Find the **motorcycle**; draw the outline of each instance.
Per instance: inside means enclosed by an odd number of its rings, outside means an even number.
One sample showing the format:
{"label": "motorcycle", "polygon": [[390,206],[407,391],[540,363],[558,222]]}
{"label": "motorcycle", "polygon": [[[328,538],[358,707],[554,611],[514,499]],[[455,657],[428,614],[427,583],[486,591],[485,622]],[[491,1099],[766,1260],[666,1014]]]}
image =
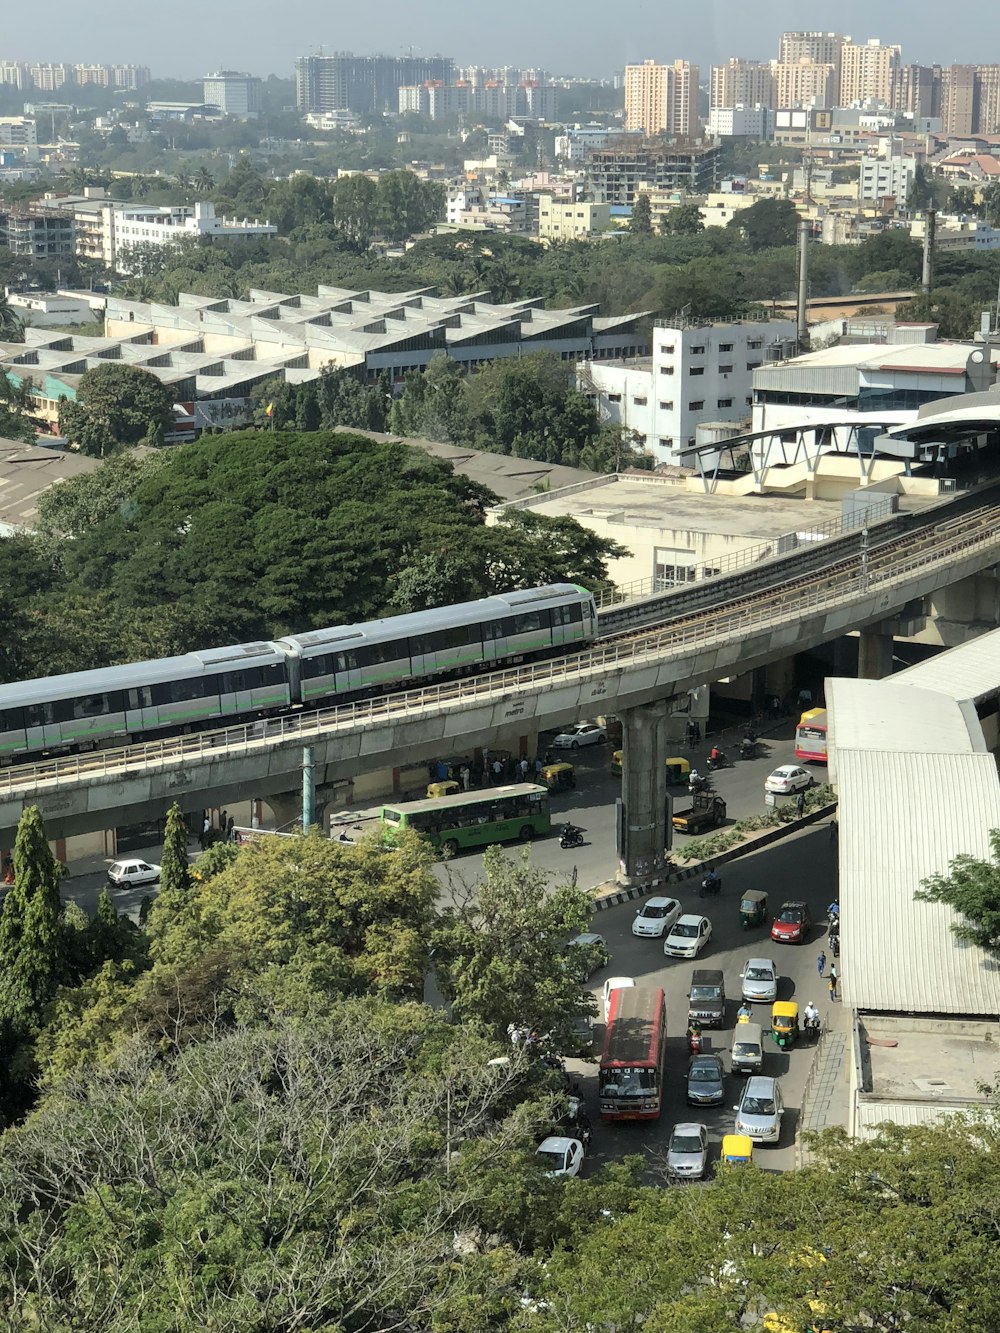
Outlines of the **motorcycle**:
{"label": "motorcycle", "polygon": [[821,1022],[819,1017],[811,1019],[807,1017],[804,1021],[804,1031],[810,1043],[815,1043],[818,1039],[820,1034]]}
{"label": "motorcycle", "polygon": [[697,794],[707,792],[710,787],[709,779],[701,775],[689,777],[688,792],[691,797]]}
{"label": "motorcycle", "polygon": [[730,762],[724,751],[720,749],[715,756],[709,755],[707,762],[707,766],[710,772],[726,768],[731,766]]}
{"label": "motorcycle", "polygon": [[689,1054],[694,1055],[700,1054],[702,1047],[702,1034],[700,1028],[693,1026],[687,1032],[689,1050]]}
{"label": "motorcycle", "polygon": [[746,737],[742,739],[740,743],[740,758],[744,760],[754,759],[757,755],[757,740]]}
{"label": "motorcycle", "polygon": [[713,872],[705,876],[701,882],[699,896],[702,898],[709,895],[718,895],[721,890],[721,877]]}
{"label": "motorcycle", "polygon": [[566,825],[562,830],[560,838],[560,847],[563,849],[570,849],[580,847],[584,845],[584,837],[583,832],[580,828],[570,825]]}
{"label": "motorcycle", "polygon": [[833,958],[836,959],[840,957],[840,951],[839,934],[834,933],[829,936],[829,941]]}

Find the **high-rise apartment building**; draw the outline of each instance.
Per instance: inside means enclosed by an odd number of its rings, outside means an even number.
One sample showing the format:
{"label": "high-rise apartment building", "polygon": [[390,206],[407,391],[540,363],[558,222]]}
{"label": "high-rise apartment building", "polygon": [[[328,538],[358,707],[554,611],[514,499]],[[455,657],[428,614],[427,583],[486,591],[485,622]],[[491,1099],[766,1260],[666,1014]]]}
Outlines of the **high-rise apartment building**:
{"label": "high-rise apartment building", "polygon": [[67,64],[59,63],[46,63],[29,65],[29,75],[37,90],[51,92],[56,91],[68,83],[72,84],[74,80],[74,74],[73,67]]}
{"label": "high-rise apartment building", "polygon": [[625,66],[625,127],[627,131],[641,131],[648,135],[669,134],[681,137],[695,137],[699,131],[698,96],[699,66],[677,59],[672,65],[660,64],[650,59],[639,65]]}
{"label": "high-rise apartment building", "polygon": [[946,134],[956,136],[1000,133],[1000,65],[954,65],[940,70],[940,110]]}
{"label": "high-rise apartment building", "polygon": [[774,109],[775,103],[775,83],[771,64],[767,62],[750,61],[739,58],[732,58],[724,64],[712,67],[710,77],[709,109],[761,106]]}
{"label": "high-rise apartment building", "polygon": [[222,114],[244,119],[256,117],[262,109],[261,79],[248,74],[226,70],[204,75],[203,83],[203,97],[205,105],[216,107]]}
{"label": "high-rise apartment building", "polygon": [[832,32],[826,33],[814,31],[783,32],[779,43],[778,64],[796,64],[806,61],[816,64],[833,64],[839,72],[842,47],[850,38]]}
{"label": "high-rise apartment building", "polygon": [[775,87],[775,106],[780,109],[807,107],[828,108],[834,106],[837,93],[837,67],[831,63],[819,63],[806,59],[795,62],[776,62],[772,65]]}
{"label": "high-rise apartment building", "polygon": [[838,105],[845,107],[871,100],[892,105],[894,81],[900,63],[901,49],[898,45],[884,45],[876,37],[864,43],[845,42],[841,49],[841,64]]}
{"label": "high-rise apartment building", "polygon": [[26,88],[30,76],[27,65],[22,62],[14,61],[0,61],[0,83],[20,89]]}
{"label": "high-rise apartment building", "polygon": [[454,82],[454,61],[449,57],[402,57],[378,56],[356,57],[349,53],[300,57],[295,62],[296,96],[299,112],[328,112],[345,109],[361,114],[380,114],[386,110],[395,112],[398,106],[398,90],[400,86],[439,82],[449,85]]}
{"label": "high-rise apartment building", "polygon": [[896,111],[919,119],[942,117],[942,66],[901,65],[897,73],[893,96],[893,107]]}

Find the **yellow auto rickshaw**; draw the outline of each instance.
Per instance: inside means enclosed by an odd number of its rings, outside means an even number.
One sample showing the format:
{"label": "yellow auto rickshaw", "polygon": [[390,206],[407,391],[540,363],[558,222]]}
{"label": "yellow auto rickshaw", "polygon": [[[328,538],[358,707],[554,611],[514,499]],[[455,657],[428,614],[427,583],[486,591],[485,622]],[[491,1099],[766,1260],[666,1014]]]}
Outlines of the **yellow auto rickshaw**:
{"label": "yellow auto rickshaw", "polygon": [[[675,785],[686,784],[690,774],[691,766],[689,761],[682,757],[668,757],[665,761],[668,784]],[[617,750],[612,753],[611,764],[611,773],[615,776],[621,776],[623,769],[623,750]]]}
{"label": "yellow auto rickshaw", "polygon": [[573,765],[565,762],[558,762],[543,766],[541,773],[541,780],[550,792],[564,791],[575,787],[575,771]]}
{"label": "yellow auto rickshaw", "polygon": [[795,1042],[799,1033],[798,1003],[792,1002],[775,1001],[772,1007],[772,1014],[771,1035],[780,1049],[790,1048]]}
{"label": "yellow auto rickshaw", "polygon": [[438,799],[456,794],[462,790],[460,782],[448,779],[430,783],[427,788],[427,798],[432,799]]}
{"label": "yellow auto rickshaw", "polygon": [[740,916],[742,927],[745,930],[765,924],[767,917],[767,894],[759,890],[750,890],[743,894],[740,904]]}
{"label": "yellow auto rickshaw", "polygon": [[721,1153],[721,1162],[726,1165],[747,1164],[752,1161],[753,1143],[749,1136],[738,1134],[728,1134],[723,1137]]}
{"label": "yellow auto rickshaw", "polygon": [[623,751],[619,749],[613,752],[611,760],[610,770],[613,776],[622,776],[623,768]]}

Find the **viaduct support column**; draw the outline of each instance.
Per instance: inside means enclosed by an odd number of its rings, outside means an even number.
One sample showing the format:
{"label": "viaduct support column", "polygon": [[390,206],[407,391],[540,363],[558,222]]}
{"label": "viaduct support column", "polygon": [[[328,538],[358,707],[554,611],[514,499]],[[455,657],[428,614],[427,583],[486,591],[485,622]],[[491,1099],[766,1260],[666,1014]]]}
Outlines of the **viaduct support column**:
{"label": "viaduct support column", "polygon": [[892,674],[893,656],[893,636],[890,628],[888,631],[884,621],[861,629],[859,635],[858,668],[858,678],[877,680],[885,678]]}
{"label": "viaduct support column", "polygon": [[618,846],[619,868],[616,879],[624,887],[650,888],[663,882],[666,871],[666,852],[669,846],[669,829],[666,822],[667,777],[665,763],[667,755],[667,715],[665,702],[624,710],[620,715],[623,726],[623,762],[622,797],[618,825]]}

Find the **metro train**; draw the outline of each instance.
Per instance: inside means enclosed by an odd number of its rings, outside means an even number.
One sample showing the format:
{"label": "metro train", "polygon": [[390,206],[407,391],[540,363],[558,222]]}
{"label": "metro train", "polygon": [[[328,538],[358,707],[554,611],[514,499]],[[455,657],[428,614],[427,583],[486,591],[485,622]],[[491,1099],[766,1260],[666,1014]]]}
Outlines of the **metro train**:
{"label": "metro train", "polygon": [[355,699],[430,680],[486,670],[594,642],[597,630],[596,606],[589,591],[571,584],[556,584],[356,625],[331,627],[271,641],[216,648],[163,659],[0,685],[0,763],[132,742],[248,720],[300,707]]}

